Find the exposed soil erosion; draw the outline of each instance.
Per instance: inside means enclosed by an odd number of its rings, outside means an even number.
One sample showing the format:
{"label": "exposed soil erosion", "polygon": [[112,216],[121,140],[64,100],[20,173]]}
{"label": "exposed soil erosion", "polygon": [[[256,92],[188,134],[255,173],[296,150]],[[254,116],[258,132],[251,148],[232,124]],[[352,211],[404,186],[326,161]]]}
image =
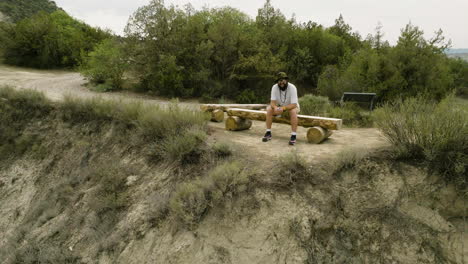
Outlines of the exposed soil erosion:
{"label": "exposed soil erosion", "polygon": [[[0,227],[2,231],[0,245],[3,263],[50,261],[77,263],[462,263],[466,253],[467,234],[462,232],[466,210],[463,197],[451,186],[445,186],[421,168],[403,163],[390,163],[381,159],[362,158],[357,165],[349,165],[345,158],[325,166],[312,165],[294,157],[278,163],[272,168],[258,162],[244,162],[251,170],[249,183],[242,192],[224,199],[222,203],[207,207],[195,224],[189,228],[171,215],[169,201],[180,184],[207,176],[210,169],[204,164],[193,164],[182,166],[166,163],[155,163],[147,158],[148,146],[131,144],[131,137],[121,137],[116,131],[122,128],[111,124],[98,125],[91,123],[71,125],[53,117],[42,122],[33,121],[25,133],[36,131],[43,133],[41,146],[26,152],[3,163],[0,171]],[[252,159],[249,155],[235,158],[246,161]]]}

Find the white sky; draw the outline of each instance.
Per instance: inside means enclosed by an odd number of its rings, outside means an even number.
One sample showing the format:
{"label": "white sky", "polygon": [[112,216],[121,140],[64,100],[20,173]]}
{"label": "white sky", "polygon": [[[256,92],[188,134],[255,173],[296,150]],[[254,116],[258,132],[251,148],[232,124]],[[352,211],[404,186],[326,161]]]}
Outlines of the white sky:
{"label": "white sky", "polygon": [[[369,34],[374,34],[376,26],[379,22],[383,25],[384,38],[394,45],[398,38],[401,29],[409,22],[417,26],[424,31],[426,39],[433,37],[436,30],[443,29],[445,38],[452,39],[452,48],[468,48],[468,0],[388,0],[384,1],[370,0],[324,0],[320,1],[314,0],[272,0],[273,7],[280,9],[283,14],[289,19],[294,13],[298,22],[306,22],[310,20],[328,27],[334,24],[335,19],[342,14],[346,23],[365,38]],[[56,4],[73,16],[91,25],[110,29],[118,34],[122,34],[129,17],[137,8],[148,4],[150,0],[114,0],[110,1],[98,0],[55,0]],[[264,5],[265,0],[196,0],[192,1],[182,0],[165,0],[166,6],[172,4],[182,6],[190,2],[197,10],[205,6],[214,7],[230,6],[241,10],[255,19],[258,9]]]}

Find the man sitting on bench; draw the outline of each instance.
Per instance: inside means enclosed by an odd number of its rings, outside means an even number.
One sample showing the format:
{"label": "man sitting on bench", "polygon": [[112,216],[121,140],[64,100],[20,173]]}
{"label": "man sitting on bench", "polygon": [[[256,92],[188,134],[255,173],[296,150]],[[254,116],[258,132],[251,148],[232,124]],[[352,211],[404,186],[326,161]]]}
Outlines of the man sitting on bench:
{"label": "man sitting on bench", "polygon": [[296,141],[298,121],[297,115],[300,110],[297,93],[297,89],[294,84],[288,82],[288,78],[287,74],[283,72],[279,72],[277,75],[276,84],[272,87],[271,94],[271,100],[270,104],[267,108],[266,123],[266,131],[265,135],[262,139],[263,142],[266,142],[272,139],[272,135],[271,130],[273,120],[273,116],[282,115],[283,113],[283,117],[289,115],[290,119],[291,127],[292,131],[290,140],[288,145],[294,145]]}

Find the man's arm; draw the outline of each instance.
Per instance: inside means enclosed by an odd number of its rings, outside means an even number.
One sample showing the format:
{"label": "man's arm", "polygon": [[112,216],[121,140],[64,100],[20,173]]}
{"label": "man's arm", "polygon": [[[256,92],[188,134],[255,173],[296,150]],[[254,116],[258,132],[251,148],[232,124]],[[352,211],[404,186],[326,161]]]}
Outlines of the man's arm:
{"label": "man's arm", "polygon": [[277,104],[276,100],[271,100],[270,105],[272,109],[276,111],[277,105]]}
{"label": "man's arm", "polygon": [[283,111],[287,110],[291,110],[297,108],[297,104],[295,103],[291,104],[290,104],[286,106],[283,106]]}

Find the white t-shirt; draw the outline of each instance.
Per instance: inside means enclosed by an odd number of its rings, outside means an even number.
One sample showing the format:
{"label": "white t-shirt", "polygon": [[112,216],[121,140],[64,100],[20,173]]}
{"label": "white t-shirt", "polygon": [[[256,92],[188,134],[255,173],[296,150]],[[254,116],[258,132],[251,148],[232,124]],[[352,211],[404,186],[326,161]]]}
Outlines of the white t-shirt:
{"label": "white t-shirt", "polygon": [[290,104],[296,104],[297,106],[298,112],[300,108],[297,93],[297,89],[295,85],[291,83],[288,83],[288,87],[285,91],[281,91],[277,83],[272,87],[271,94],[271,100],[275,100],[279,106],[286,106]]}

